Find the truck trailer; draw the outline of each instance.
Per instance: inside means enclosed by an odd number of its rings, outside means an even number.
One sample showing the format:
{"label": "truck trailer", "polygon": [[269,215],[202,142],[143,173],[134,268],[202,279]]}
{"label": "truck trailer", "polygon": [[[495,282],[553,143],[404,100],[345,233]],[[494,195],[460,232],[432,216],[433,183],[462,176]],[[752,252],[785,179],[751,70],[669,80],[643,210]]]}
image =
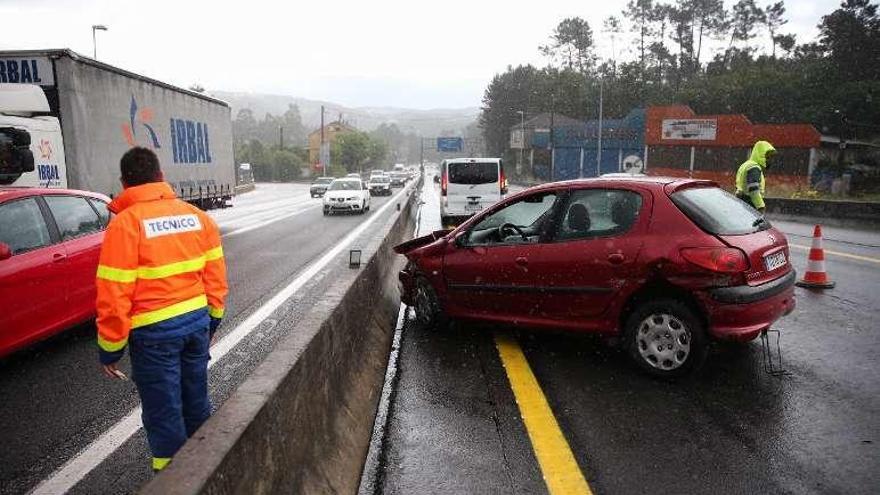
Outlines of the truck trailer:
{"label": "truck trailer", "polygon": [[204,208],[225,206],[235,193],[236,173],[233,157],[231,109],[226,102],[126,71],[66,50],[0,51],[0,185],[83,189],[113,196],[120,193],[119,160],[126,151],[135,146],[148,147],[157,153],[166,179],[181,198]]}

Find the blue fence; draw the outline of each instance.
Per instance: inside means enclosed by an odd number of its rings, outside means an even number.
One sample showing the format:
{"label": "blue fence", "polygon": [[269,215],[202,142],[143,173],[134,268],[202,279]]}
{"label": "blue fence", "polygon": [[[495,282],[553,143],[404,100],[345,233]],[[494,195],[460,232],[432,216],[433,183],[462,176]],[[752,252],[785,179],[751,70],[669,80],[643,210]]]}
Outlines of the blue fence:
{"label": "blue fence", "polygon": [[[602,160],[598,160],[598,142],[599,128],[598,121],[588,121],[580,126],[553,127],[554,158],[551,163],[534,163],[533,173],[537,178],[545,180],[565,180],[594,177],[604,174],[622,171],[622,163],[629,157],[634,156],[644,160],[645,111],[637,108],[621,119],[609,119],[602,122]],[[550,149],[550,132],[546,130],[542,132],[533,132],[529,144],[533,149]]]}

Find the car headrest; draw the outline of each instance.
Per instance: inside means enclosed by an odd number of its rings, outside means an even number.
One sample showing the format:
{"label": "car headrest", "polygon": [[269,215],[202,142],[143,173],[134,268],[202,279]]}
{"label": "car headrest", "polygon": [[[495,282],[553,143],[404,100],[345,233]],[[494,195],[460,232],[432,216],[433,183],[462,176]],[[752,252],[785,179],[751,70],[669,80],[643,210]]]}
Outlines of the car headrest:
{"label": "car headrest", "polygon": [[591,222],[589,212],[585,205],[578,203],[574,203],[569,209],[567,219],[568,228],[577,232],[586,232],[590,230]]}
{"label": "car headrest", "polygon": [[632,201],[628,198],[619,198],[611,204],[611,218],[614,223],[619,226],[628,228],[634,220],[636,212]]}

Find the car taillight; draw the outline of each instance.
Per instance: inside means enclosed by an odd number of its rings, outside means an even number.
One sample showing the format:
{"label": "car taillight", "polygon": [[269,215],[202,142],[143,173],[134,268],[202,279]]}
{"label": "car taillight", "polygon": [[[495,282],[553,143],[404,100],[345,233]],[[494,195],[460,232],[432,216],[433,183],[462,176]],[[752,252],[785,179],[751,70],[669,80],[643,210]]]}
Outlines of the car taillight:
{"label": "car taillight", "polygon": [[681,254],[684,259],[693,264],[714,272],[725,273],[736,273],[743,272],[749,269],[749,264],[746,256],[744,252],[736,248],[686,248],[681,250]]}
{"label": "car taillight", "polygon": [[502,195],[506,193],[507,187],[506,179],[503,168],[501,168],[500,171],[500,179],[499,183],[500,187],[500,194],[503,194]]}
{"label": "car taillight", "polygon": [[442,173],[441,180],[441,193],[442,197],[447,195],[448,177],[448,173],[445,169]]}

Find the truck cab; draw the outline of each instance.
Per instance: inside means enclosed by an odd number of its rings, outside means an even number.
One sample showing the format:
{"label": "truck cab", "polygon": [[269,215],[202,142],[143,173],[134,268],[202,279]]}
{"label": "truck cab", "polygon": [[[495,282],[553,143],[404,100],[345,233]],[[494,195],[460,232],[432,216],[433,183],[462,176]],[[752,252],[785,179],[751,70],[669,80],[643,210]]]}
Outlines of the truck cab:
{"label": "truck cab", "polygon": [[53,188],[64,188],[68,186],[62,135],[58,118],[44,115],[49,111],[49,105],[45,94],[39,86],[20,84],[0,84],[0,185],[6,185]]}

